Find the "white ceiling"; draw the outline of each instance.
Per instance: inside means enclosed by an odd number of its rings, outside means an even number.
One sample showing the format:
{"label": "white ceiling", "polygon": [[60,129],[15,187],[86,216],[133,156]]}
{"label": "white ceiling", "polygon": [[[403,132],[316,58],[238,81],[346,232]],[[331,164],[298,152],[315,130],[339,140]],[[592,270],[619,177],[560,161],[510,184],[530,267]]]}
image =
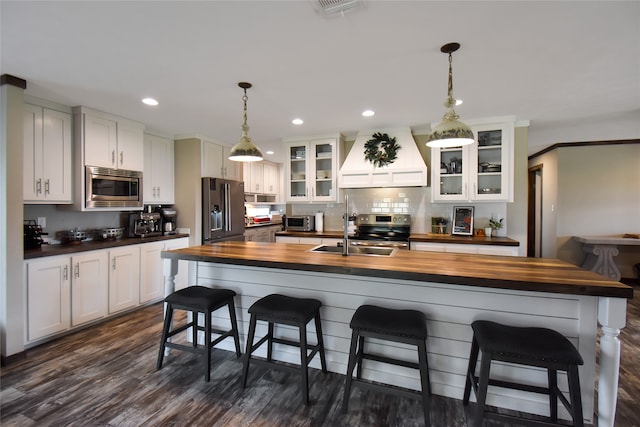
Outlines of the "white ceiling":
{"label": "white ceiling", "polygon": [[[535,129],[640,112],[640,1],[491,2],[481,1],[367,1],[343,14],[326,16],[313,0],[285,1],[254,1],[30,2],[1,0],[1,72],[24,78],[28,83],[26,94],[70,106],[83,105],[143,122],[150,128],[172,135],[196,133],[232,145],[241,137],[242,91],[236,84],[245,80],[255,85],[248,93],[248,118],[251,138],[264,150],[276,150],[273,160],[282,161],[281,138],[341,132],[349,136],[359,130],[392,127],[426,128],[443,116],[447,85],[447,56],[439,51],[443,44],[456,41],[463,46],[453,57],[454,95],[465,103],[456,109],[463,120],[508,115],[529,121]],[[146,96],[158,98],[160,105],[151,109],[139,101]],[[377,111],[373,118],[363,118],[360,114],[367,107]],[[302,117],[306,124],[296,127],[290,123],[294,117]]]}

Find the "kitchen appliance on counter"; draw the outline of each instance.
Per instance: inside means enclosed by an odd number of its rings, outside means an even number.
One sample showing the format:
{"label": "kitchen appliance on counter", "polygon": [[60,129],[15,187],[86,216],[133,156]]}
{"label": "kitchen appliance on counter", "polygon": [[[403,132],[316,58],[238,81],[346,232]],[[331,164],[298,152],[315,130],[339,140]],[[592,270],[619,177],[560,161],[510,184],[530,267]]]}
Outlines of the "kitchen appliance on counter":
{"label": "kitchen appliance on counter", "polygon": [[409,249],[410,243],[411,225],[411,219],[409,214],[388,214],[370,213],[356,215],[356,224],[357,228],[354,236],[350,240],[350,244],[356,246],[369,246],[392,247],[402,249]]}
{"label": "kitchen appliance on counter", "polygon": [[173,208],[161,208],[160,213],[162,220],[162,231],[163,235],[170,235],[177,234],[177,211]]}
{"label": "kitchen appliance on counter", "polygon": [[290,231],[303,231],[307,232],[311,231],[315,231],[315,215],[302,215],[300,216],[287,216],[284,218],[285,224],[285,230]]}
{"label": "kitchen appliance on counter", "polygon": [[142,172],[100,167],[87,166],[85,169],[85,204],[83,208],[91,209],[108,208],[117,208],[134,210],[143,208],[142,185]]}
{"label": "kitchen appliance on counter", "polygon": [[206,177],[202,179],[202,238],[203,244],[210,244],[223,241],[244,241],[245,216],[244,203],[244,182]]}
{"label": "kitchen appliance on counter", "polygon": [[137,213],[131,213],[129,216],[129,237],[146,237],[162,235],[161,226],[161,217],[159,212],[141,212]]}
{"label": "kitchen appliance on counter", "polygon": [[31,249],[40,248],[42,244],[46,244],[41,236],[44,235],[48,235],[48,233],[44,233],[41,226],[37,225],[36,220],[24,220],[24,249]]}

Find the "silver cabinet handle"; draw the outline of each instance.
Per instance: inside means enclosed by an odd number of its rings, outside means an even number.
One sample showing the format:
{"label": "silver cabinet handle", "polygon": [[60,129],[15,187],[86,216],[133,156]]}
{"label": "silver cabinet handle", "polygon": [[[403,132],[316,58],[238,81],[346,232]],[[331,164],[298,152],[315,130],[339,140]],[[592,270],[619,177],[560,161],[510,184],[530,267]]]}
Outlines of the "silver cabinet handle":
{"label": "silver cabinet handle", "polygon": [[120,154],[120,165],[123,165],[123,151],[121,151]]}
{"label": "silver cabinet handle", "polygon": [[116,270],[116,258],[114,258],[116,257],[112,258],[112,270]]}
{"label": "silver cabinet handle", "polygon": [[75,267],[75,272],[74,274],[76,278],[80,277],[79,267],[79,263],[77,263]]}
{"label": "silver cabinet handle", "polygon": [[63,276],[64,280],[68,280],[68,268],[69,266],[67,265],[65,266],[64,267],[63,272]]}
{"label": "silver cabinet handle", "polygon": [[38,178],[36,181],[36,194],[40,194],[42,189],[42,179]]}
{"label": "silver cabinet handle", "polygon": [[115,150],[112,150],[112,154],[111,152],[112,156],[111,156],[112,158],[112,165],[115,164]]}
{"label": "silver cabinet handle", "polygon": [[50,181],[51,180],[47,179],[45,181],[45,195],[48,194],[50,194]]}
{"label": "silver cabinet handle", "polygon": [[160,198],[160,187],[157,187],[157,197]]}

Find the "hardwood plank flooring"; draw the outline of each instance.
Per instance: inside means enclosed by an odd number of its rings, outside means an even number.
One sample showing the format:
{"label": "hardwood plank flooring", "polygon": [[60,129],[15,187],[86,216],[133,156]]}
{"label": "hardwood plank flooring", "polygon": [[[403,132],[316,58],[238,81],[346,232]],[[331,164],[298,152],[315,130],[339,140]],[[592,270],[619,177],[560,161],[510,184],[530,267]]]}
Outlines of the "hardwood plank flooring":
{"label": "hardwood plank flooring", "polygon": [[[305,407],[300,400],[297,375],[255,367],[251,368],[248,388],[244,391],[240,385],[241,363],[232,352],[213,349],[211,382],[204,382],[202,365],[194,354],[172,351],[159,372],[155,369],[162,319],[162,304],[155,304],[28,350],[26,359],[1,369],[0,423],[5,426],[186,426],[414,426],[423,425],[422,409],[418,401],[377,393],[363,392],[356,387],[352,393],[348,414],[341,414],[343,375],[311,370],[309,379],[311,406]],[[640,392],[640,299],[629,300],[627,326],[621,333],[622,347],[621,372],[616,427],[640,426],[637,415]],[[466,409],[459,400],[432,396],[432,426],[465,427],[473,405]]]}

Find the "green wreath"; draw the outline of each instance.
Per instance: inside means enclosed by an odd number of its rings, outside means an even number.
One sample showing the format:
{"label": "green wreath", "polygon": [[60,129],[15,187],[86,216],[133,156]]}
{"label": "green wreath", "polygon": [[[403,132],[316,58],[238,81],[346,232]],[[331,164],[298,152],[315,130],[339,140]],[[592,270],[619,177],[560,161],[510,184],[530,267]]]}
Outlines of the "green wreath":
{"label": "green wreath", "polygon": [[371,162],[377,167],[383,167],[394,162],[397,157],[397,151],[401,149],[400,145],[396,143],[396,138],[394,137],[390,138],[386,133],[382,134],[379,132],[373,134],[371,139],[366,142],[365,147],[365,159]]}

